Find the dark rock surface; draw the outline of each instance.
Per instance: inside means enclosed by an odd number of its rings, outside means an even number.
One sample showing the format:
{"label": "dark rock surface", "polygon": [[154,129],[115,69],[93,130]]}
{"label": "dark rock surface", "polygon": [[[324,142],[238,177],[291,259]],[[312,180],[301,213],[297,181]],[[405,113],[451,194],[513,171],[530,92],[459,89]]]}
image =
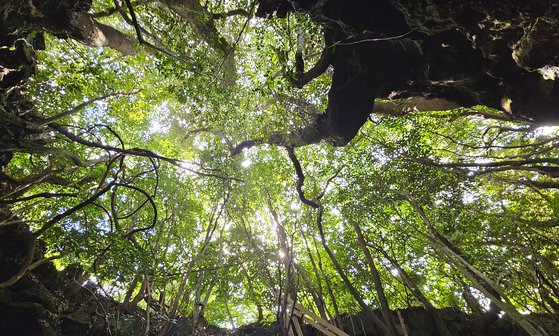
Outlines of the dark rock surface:
{"label": "dark rock surface", "polygon": [[551,0],[487,0],[378,0],[329,0],[313,1],[261,0],[257,15],[264,17],[276,16],[281,17],[292,11],[307,13],[324,26],[324,34],[328,56],[324,62],[333,67],[333,80],[329,95],[329,105],[313,126],[318,132],[305,142],[327,140],[337,145],[343,145],[352,139],[372,111],[374,98],[399,98],[416,97],[443,98],[464,107],[483,105],[504,111],[520,119],[527,119],[537,123],[558,124],[559,117],[559,2]]}
{"label": "dark rock surface", "polygon": [[[433,316],[426,310],[420,307],[412,307],[400,311],[408,335],[413,336],[437,336],[438,334]],[[474,316],[452,308],[444,308],[439,311],[444,321],[452,335],[459,336],[481,336],[475,326],[479,320],[479,316]],[[381,334],[376,332],[373,322],[368,320],[365,314],[361,313],[353,316],[347,316],[343,318],[344,331],[353,336],[380,336]],[[514,324],[506,318],[502,318],[491,324],[485,332],[485,335],[498,336],[523,336],[527,335],[522,329]],[[529,318],[534,321],[549,331],[549,336],[554,336],[559,335],[559,317],[547,315],[533,315]],[[393,316],[397,328],[403,335],[403,330],[401,322],[394,311]]]}

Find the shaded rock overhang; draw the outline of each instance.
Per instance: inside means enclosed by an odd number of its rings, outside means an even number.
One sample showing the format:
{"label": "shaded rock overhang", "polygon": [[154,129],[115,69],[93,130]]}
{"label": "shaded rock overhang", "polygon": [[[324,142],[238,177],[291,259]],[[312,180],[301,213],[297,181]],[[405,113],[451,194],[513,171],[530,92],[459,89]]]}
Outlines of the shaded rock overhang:
{"label": "shaded rock overhang", "polygon": [[328,107],[308,129],[298,131],[302,138],[295,140],[294,146],[325,140],[336,145],[345,145],[353,138],[372,112],[375,98],[402,98],[415,97],[443,99],[464,107],[482,105],[501,110],[516,118],[539,124],[559,124],[559,3],[553,0],[494,0],[490,1],[472,0],[322,0],[260,0],[257,15],[261,17],[283,17],[290,12],[306,13],[324,27],[325,51],[317,68],[333,67],[332,83],[328,96]]}

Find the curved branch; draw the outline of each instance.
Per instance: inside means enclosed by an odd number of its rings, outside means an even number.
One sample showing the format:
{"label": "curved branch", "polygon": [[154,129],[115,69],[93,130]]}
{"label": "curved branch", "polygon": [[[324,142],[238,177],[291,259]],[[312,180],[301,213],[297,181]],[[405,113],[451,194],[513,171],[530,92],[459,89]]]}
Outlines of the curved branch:
{"label": "curved branch", "polygon": [[303,188],[305,177],[303,172],[299,161],[294,152],[294,147],[288,147],[287,150],[288,155],[294,166],[297,176],[297,182],[296,186],[297,192],[301,201],[305,204],[317,210],[320,206],[316,201],[310,200],[306,197],[302,188]]}
{"label": "curved branch", "polygon": [[169,158],[141,148],[122,149],[117,147],[106,145],[81,138],[78,136],[70,132],[58,124],[53,123],[48,126],[71,140],[86,146],[102,149],[122,154],[158,159],[172,164],[200,176],[211,177],[218,178],[224,180],[242,181],[242,179],[210,173],[203,172],[186,167],[187,161],[177,159]]}
{"label": "curved branch", "polygon": [[157,222],[158,215],[157,212],[157,207],[153,199],[147,192],[140,188],[132,185],[128,185],[123,183],[115,183],[115,186],[119,186],[127,188],[132,189],[141,193],[146,197],[153,209],[153,213],[154,213],[152,221],[150,225],[146,227],[138,228],[130,230],[125,236],[125,237],[129,237],[138,232],[145,231],[154,228]]}
{"label": "curved branch", "polygon": [[109,191],[116,182],[113,181],[96,193],[86,200],[77,205],[54,217],[46,223],[39,229],[34,233],[35,237],[38,237],[55,224],[64,218],[70,215],[92,203],[104,194]]}
{"label": "curved branch", "polygon": [[326,193],[327,190],[329,185],[341,172],[344,168],[344,166],[341,167],[341,168],[336,171],[333,175],[328,178],[321,192],[316,198],[318,200],[322,199]]}
{"label": "curved branch", "polygon": [[25,260],[24,265],[16,274],[9,279],[1,283],[0,284],[0,289],[9,287],[18,282],[22,278],[30,272],[42,265],[53,260],[58,259],[63,257],[67,253],[63,253],[49,257],[41,259],[32,263],[28,260],[29,254],[33,258],[36,243],[32,243],[32,247],[31,245]]}
{"label": "curved branch", "polygon": [[262,139],[249,139],[251,140],[246,140],[242,142],[234,147],[230,146],[230,152],[232,156],[235,156],[239,154],[245,149],[249,149],[257,145],[259,145],[264,143],[266,142]]}
{"label": "curved branch", "polygon": [[295,79],[292,84],[297,88],[302,88],[307,84],[314,79],[318,77],[322,74],[327,70],[331,63],[330,58],[330,48],[325,47],[322,52],[319,59],[315,65],[308,71],[303,73],[301,70],[305,67],[303,62],[302,55],[298,56],[299,60],[297,63],[300,64]]}
{"label": "curved branch", "polygon": [[44,192],[24,197],[16,199],[4,200],[0,200],[0,204],[12,204],[25,201],[31,200],[37,198],[46,198],[67,197],[75,197],[78,195],[75,193],[59,193]]}
{"label": "curved branch", "polygon": [[[178,61],[188,64],[194,60],[190,57],[184,58],[184,56],[179,56],[174,54],[168,50],[166,48],[155,36],[148,32],[139,25],[133,6],[129,0],[124,0],[127,7],[131,15],[131,19],[127,17],[126,13],[125,13],[117,2],[117,7],[123,18],[130,24],[134,27],[138,40],[139,44],[144,45],[154,50],[172,58]],[[161,47],[160,47],[149,42],[144,39],[142,33],[146,34],[156,41],[156,44],[161,44]]]}
{"label": "curved branch", "polygon": [[9,287],[14,284],[22,278],[28,272],[33,259],[34,254],[37,240],[35,236],[33,236],[30,243],[28,248],[27,253],[23,261],[23,265],[20,270],[14,275],[4,282],[0,283],[0,288],[5,288]]}

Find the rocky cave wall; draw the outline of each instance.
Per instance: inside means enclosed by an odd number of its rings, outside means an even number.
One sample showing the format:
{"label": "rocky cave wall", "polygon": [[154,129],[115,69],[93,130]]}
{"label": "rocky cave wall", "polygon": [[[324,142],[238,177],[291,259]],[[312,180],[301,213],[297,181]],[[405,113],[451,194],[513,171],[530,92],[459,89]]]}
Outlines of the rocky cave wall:
{"label": "rocky cave wall", "polygon": [[500,110],[518,119],[543,124],[557,124],[559,120],[559,2],[551,0],[398,0],[369,1],[365,0],[331,0],[313,1],[261,0],[257,15],[264,17],[276,16],[283,17],[289,12],[305,12],[324,26],[325,45],[329,52],[325,62],[333,67],[333,78],[327,110],[318,118],[315,126],[318,130],[311,142],[325,139],[342,146],[351,140],[373,110],[374,98],[389,98],[394,99],[412,97],[441,98],[464,107],[483,105]]}

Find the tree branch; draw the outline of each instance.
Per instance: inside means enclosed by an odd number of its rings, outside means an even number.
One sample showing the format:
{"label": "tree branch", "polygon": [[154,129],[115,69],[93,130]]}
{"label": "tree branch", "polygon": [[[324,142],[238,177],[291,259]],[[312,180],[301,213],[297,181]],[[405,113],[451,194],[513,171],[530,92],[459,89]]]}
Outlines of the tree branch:
{"label": "tree branch", "polygon": [[90,13],[80,12],[74,14],[70,22],[71,26],[76,28],[76,31],[72,33],[71,37],[86,45],[93,47],[109,47],[118,51],[125,55],[134,55],[138,53],[138,50],[134,42],[129,36],[110,26],[98,22],[94,20]]}
{"label": "tree branch", "polygon": [[211,18],[215,20],[219,19],[223,19],[232,16],[237,16],[235,15],[243,16],[247,18],[252,18],[252,14],[246,10],[241,8],[237,8],[239,9],[235,9],[222,13],[213,13]]}
{"label": "tree branch", "polygon": [[317,210],[320,206],[316,201],[310,200],[306,197],[302,188],[303,188],[305,177],[303,172],[299,161],[294,152],[294,147],[287,147],[287,151],[288,155],[294,166],[297,177],[296,189],[300,199],[303,203]]}
{"label": "tree branch", "polygon": [[38,126],[40,127],[45,126],[58,121],[75,113],[90,105],[95,102],[104,100],[111,97],[116,97],[124,95],[132,95],[137,94],[140,90],[127,93],[118,92],[105,95],[88,100],[62,113],[45,119],[40,122]]}
{"label": "tree branch", "polygon": [[218,178],[224,180],[232,180],[241,182],[243,180],[238,178],[203,172],[186,167],[189,162],[166,157],[144,149],[136,148],[126,149],[110,146],[84,139],[70,132],[58,124],[53,123],[48,126],[50,127],[71,140],[86,146],[102,149],[110,152],[114,152],[127,155],[139,156],[157,159],[170,163],[188,171],[201,176]]}
{"label": "tree branch", "polygon": [[303,73],[301,70],[304,70],[304,65],[302,55],[298,56],[296,54],[296,59],[300,58],[298,62],[295,62],[298,64],[296,73],[296,77],[292,84],[297,88],[302,88],[311,81],[319,76],[325,72],[330,64],[330,48],[325,47],[322,52],[320,57],[316,64],[308,71]]}
{"label": "tree branch", "polygon": [[62,213],[57,215],[50,220],[34,233],[35,237],[38,237],[55,224],[64,218],[70,215],[92,203],[96,201],[100,197],[111,189],[116,182],[113,181],[105,186],[105,187],[91,196],[91,197],[77,205],[67,210]]}
{"label": "tree branch", "polygon": [[33,195],[16,199],[4,200],[0,200],[0,204],[12,204],[25,201],[31,200],[37,198],[46,198],[67,197],[75,197],[78,195],[75,193],[60,193],[42,192],[44,193],[40,193]]}
{"label": "tree branch", "polygon": [[[144,45],[152,49],[183,63],[189,64],[194,60],[190,57],[187,58],[189,59],[185,59],[184,56],[179,56],[174,54],[163,47],[159,47],[147,41],[143,37],[142,32],[147,33],[139,24],[134,10],[130,0],[124,0],[127,7],[130,13],[131,17],[131,23],[134,28],[137,35],[138,41],[141,45]],[[124,13],[121,13],[126,21],[130,23],[130,21]]]}

